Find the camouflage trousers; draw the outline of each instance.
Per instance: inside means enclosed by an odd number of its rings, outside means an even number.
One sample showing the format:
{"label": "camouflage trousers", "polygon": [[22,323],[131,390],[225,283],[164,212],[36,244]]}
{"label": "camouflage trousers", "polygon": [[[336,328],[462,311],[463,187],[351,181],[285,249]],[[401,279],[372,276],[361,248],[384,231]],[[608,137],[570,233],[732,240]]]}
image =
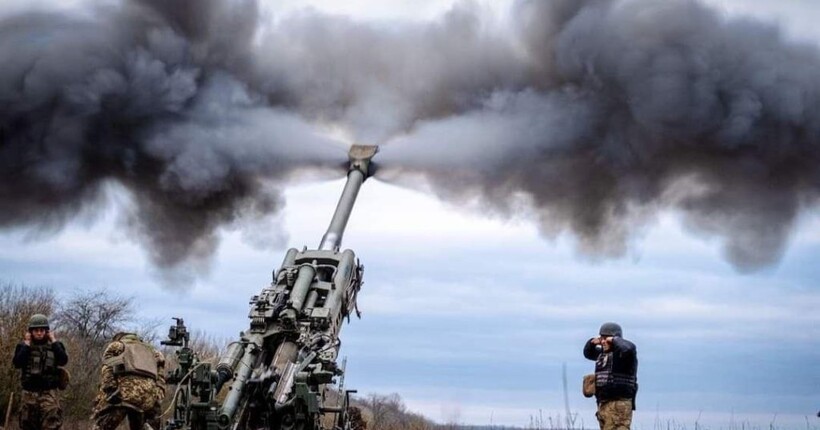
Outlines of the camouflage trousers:
{"label": "camouflage trousers", "polygon": [[161,412],[158,407],[154,410],[143,412],[135,408],[124,406],[110,406],[97,412],[93,415],[94,423],[93,430],[115,430],[127,417],[130,430],[143,430],[147,423],[153,430],[161,430]]}
{"label": "camouflage trousers", "polygon": [[632,410],[632,399],[621,399],[619,400],[612,400],[599,403],[596,415],[601,430],[629,430],[631,425],[633,408]]}
{"label": "camouflage trousers", "polygon": [[21,430],[57,430],[61,428],[62,424],[62,410],[60,406],[59,395],[56,389],[38,392],[22,390],[21,399],[20,422]]}

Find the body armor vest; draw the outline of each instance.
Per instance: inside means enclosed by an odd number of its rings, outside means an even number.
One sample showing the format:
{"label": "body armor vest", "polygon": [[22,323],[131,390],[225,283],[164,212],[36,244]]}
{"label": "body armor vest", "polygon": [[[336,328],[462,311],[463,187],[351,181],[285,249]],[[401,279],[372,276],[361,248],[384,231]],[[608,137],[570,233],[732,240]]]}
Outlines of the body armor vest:
{"label": "body armor vest", "polygon": [[613,352],[601,353],[596,362],[595,379],[596,393],[609,393],[628,398],[634,397],[638,388],[636,374],[631,374],[621,373],[613,371]]}
{"label": "body armor vest", "polygon": [[123,353],[117,356],[106,360],[105,363],[111,367],[114,375],[119,376],[131,375],[140,376],[157,379],[158,375],[158,369],[154,349],[150,346],[140,341],[120,340],[125,346]]}
{"label": "body armor vest", "polygon": [[24,381],[33,383],[39,385],[44,385],[49,388],[56,388],[58,379],[58,370],[56,363],[55,355],[50,342],[42,345],[31,345],[29,359],[23,373],[23,377]]}

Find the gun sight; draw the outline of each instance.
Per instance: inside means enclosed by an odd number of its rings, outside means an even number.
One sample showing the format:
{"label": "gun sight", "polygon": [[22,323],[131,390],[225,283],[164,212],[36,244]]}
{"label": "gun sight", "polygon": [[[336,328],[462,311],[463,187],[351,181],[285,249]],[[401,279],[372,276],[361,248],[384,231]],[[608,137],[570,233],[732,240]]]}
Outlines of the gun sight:
{"label": "gun sight", "polygon": [[186,326],[185,326],[183,318],[172,317],[176,324],[170,326],[167,340],[160,341],[161,345],[176,346],[186,346],[190,336]]}

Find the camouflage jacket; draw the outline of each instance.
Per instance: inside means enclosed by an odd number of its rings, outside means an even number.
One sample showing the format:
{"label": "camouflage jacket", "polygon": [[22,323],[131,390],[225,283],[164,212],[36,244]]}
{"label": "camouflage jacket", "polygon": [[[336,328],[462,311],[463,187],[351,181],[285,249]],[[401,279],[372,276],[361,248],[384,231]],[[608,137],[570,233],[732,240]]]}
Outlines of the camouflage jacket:
{"label": "camouflage jacket", "polygon": [[[161,352],[154,350],[158,371],[157,379],[136,375],[126,375],[116,376],[111,366],[103,363],[100,390],[97,399],[97,410],[121,401],[142,411],[147,411],[151,409],[165,397],[166,387],[164,376],[165,359]],[[125,343],[118,341],[113,341],[106,348],[103,355],[104,361],[122,354],[125,350]]]}

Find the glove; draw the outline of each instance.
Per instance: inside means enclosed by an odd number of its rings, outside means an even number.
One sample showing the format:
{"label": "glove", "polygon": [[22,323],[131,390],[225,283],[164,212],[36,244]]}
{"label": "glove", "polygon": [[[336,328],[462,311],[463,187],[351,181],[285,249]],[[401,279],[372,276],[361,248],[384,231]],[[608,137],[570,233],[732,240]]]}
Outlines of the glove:
{"label": "glove", "polygon": [[166,396],[166,392],[165,388],[158,386],[156,386],[154,392],[155,390],[155,397],[161,402]]}

